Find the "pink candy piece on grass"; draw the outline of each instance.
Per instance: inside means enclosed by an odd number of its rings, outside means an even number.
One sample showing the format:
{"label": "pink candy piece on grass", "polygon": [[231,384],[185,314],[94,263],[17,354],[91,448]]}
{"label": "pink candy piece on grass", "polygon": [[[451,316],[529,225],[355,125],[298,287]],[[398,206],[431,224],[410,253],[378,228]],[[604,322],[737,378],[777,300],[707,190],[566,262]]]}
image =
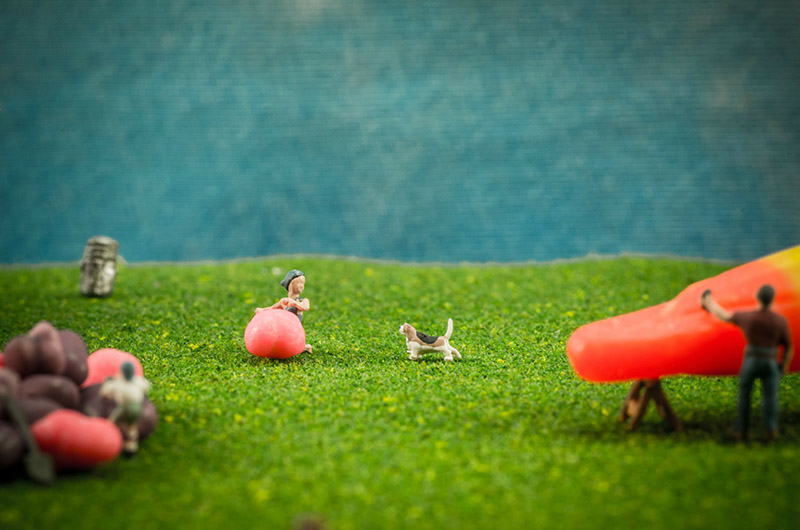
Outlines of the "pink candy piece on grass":
{"label": "pink candy piece on grass", "polygon": [[125,362],[131,362],[134,367],[134,371],[135,375],[144,376],[143,371],[140,361],[133,355],[123,351],[111,348],[105,348],[96,351],[87,357],[88,375],[81,385],[82,389],[93,384],[104,382],[107,378],[119,374],[121,365]]}
{"label": "pink candy piece on grass", "polygon": [[254,315],[246,328],[244,336],[245,345],[248,351],[256,356],[277,359],[284,359],[301,353],[305,347],[305,331],[297,316],[291,312],[280,309],[267,309]]}
{"label": "pink candy piece on grass", "polygon": [[72,469],[79,470],[91,468],[99,464],[113,460],[121,453],[123,440],[121,433],[115,424],[105,418],[92,418],[70,409],[59,409],[48,414],[31,426],[31,430],[41,451],[51,455],[57,469]]}

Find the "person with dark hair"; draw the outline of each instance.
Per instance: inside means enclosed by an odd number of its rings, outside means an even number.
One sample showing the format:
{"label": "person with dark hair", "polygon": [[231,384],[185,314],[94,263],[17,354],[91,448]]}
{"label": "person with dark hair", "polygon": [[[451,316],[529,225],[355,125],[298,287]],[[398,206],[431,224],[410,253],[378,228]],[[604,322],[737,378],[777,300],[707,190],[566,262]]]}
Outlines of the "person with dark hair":
{"label": "person with dark hair", "polygon": [[[756,296],[760,306],[757,310],[731,312],[724,309],[713,299],[710,290],[705,291],[701,298],[701,306],[720,320],[734,324],[741,329],[747,341],[739,374],[739,389],[736,421],[731,432],[736,440],[746,440],[749,423],[751,392],[755,379],[761,379],[763,419],[766,431],[764,437],[764,441],[771,441],[778,437],[778,393],[780,376],[788,370],[792,355],[792,346],[789,328],[786,318],[770,309],[775,295],[774,287],[763,284]],[[783,348],[782,361],[778,363],[779,347]]]}
{"label": "person with dark hair", "polygon": [[[281,286],[287,290],[287,296],[282,298],[277,302],[268,308],[264,308],[260,307],[255,309],[256,313],[269,309],[283,309],[293,313],[302,321],[304,312],[310,310],[310,303],[308,299],[300,297],[305,287],[305,276],[303,272],[297,269],[289,270],[281,282]],[[312,345],[306,344],[304,351],[310,353],[312,352]]]}
{"label": "person with dark hair", "polygon": [[134,365],[129,362],[124,362],[120,367],[120,374],[109,378],[103,383],[100,389],[100,395],[112,399],[116,405],[108,419],[119,426],[124,436],[124,451],[130,454],[135,453],[138,449],[139,434],[138,429],[138,422],[142,412],[142,407],[147,393],[150,389],[151,385],[145,378],[134,374]]}

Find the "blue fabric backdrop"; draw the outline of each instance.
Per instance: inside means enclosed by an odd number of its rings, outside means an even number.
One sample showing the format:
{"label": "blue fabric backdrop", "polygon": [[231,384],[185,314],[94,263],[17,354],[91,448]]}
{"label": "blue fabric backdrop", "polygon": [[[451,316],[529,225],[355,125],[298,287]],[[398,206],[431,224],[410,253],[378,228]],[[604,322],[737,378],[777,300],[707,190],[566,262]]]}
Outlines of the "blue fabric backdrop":
{"label": "blue fabric backdrop", "polygon": [[467,0],[416,1],[318,0],[2,0],[0,14],[0,263],[79,260],[87,238],[104,233],[120,241],[122,254],[128,261],[213,259],[286,253],[320,253],[417,261],[525,261],[627,252],[662,253],[744,261],[800,242],[800,2],[768,0],[653,1]]}

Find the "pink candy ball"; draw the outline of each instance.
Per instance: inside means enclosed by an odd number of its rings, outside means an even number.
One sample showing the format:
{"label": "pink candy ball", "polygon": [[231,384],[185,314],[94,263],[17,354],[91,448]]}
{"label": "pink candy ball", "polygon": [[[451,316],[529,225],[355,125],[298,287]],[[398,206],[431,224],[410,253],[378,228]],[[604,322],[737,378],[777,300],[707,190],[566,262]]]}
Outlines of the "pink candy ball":
{"label": "pink candy ball", "polygon": [[31,426],[32,433],[42,451],[51,455],[57,469],[88,469],[98,464],[115,459],[121,453],[123,442],[122,435],[115,424],[104,418],[93,418],[76,411],[65,409],[58,409],[46,415]]}
{"label": "pink candy ball", "polygon": [[274,359],[284,359],[301,353],[305,347],[305,331],[300,321],[296,315],[283,309],[267,309],[256,314],[247,325],[244,336],[245,345],[248,351],[256,356]]}
{"label": "pink candy ball", "polygon": [[81,385],[82,388],[98,383],[102,383],[109,377],[119,374],[121,366],[124,362],[131,362],[134,367],[134,375],[144,376],[143,371],[140,361],[133,355],[123,351],[112,348],[105,348],[96,351],[87,357],[88,372],[87,377]]}

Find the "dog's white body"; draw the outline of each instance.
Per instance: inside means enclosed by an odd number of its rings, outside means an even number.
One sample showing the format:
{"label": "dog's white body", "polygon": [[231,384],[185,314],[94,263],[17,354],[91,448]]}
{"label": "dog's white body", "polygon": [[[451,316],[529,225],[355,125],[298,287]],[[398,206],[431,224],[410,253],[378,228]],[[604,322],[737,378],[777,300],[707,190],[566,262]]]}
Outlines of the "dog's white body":
{"label": "dog's white body", "polygon": [[[453,321],[449,318],[447,324],[447,330],[444,336],[433,336],[429,337],[418,333],[414,327],[405,322],[398,331],[405,336],[410,360],[416,360],[420,358],[420,354],[434,351],[443,352],[445,361],[453,361],[454,357],[461,360],[461,356],[457,349],[450,345],[449,340],[453,331]],[[419,336],[421,335],[430,341],[425,341]]]}

